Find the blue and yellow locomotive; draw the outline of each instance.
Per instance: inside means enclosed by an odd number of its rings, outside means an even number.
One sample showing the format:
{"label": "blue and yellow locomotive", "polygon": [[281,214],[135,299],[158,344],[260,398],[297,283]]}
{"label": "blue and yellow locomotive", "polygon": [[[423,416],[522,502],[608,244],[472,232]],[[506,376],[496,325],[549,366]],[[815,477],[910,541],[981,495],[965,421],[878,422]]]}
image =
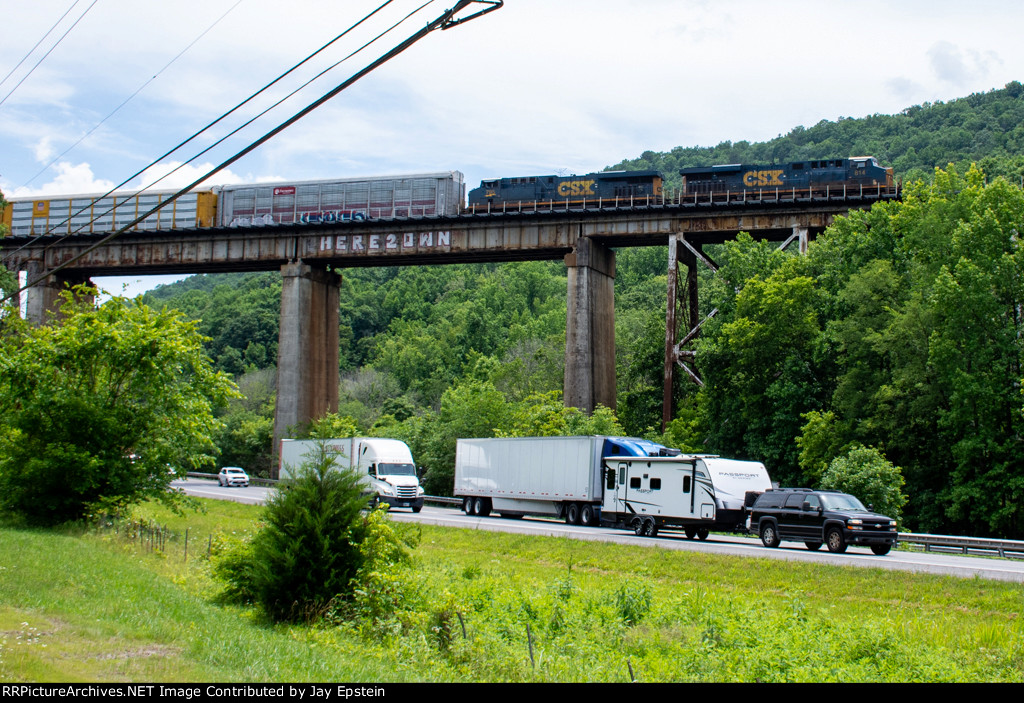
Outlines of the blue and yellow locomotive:
{"label": "blue and yellow locomotive", "polygon": [[779,188],[802,190],[832,188],[893,188],[893,170],[879,165],[878,161],[872,156],[837,159],[814,160],[768,165],[752,165],[734,164],[687,168],[681,169],[682,183],[682,195],[765,190]]}
{"label": "blue and yellow locomotive", "polygon": [[584,202],[597,206],[599,201],[609,205],[615,202],[625,203],[649,200],[653,202],[662,196],[662,177],[659,171],[606,171],[577,176],[536,176],[505,178],[481,181],[481,186],[468,191],[469,210],[501,204],[548,202],[559,203],[575,203]]}

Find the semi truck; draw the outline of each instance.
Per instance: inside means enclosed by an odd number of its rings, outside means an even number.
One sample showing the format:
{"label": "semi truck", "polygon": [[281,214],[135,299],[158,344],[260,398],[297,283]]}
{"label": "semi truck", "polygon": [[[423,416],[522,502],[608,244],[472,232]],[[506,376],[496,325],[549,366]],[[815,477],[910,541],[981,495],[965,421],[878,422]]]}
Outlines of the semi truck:
{"label": "semi truck", "polygon": [[744,532],[747,512],[758,495],[773,486],[766,469],[760,462],[734,460],[706,454],[685,454],[647,440],[626,437],[582,436],[478,439],[458,439],[455,469],[455,495],[462,498],[462,509],[467,515],[487,516],[494,512],[508,518],[538,515],[560,518],[571,524],[617,526],[634,530],[638,535],[656,536],[660,528],[682,529],[689,538],[706,539],[711,530]]}
{"label": "semi truck", "polygon": [[373,504],[384,504],[389,508],[410,508],[415,514],[421,511],[424,500],[424,491],[420,484],[415,464],[410,449],[404,442],[394,439],[356,437],[321,440],[281,439],[279,477],[285,479],[292,477],[303,464],[316,460],[321,446],[333,459],[334,466],[341,470],[357,470],[364,478]]}

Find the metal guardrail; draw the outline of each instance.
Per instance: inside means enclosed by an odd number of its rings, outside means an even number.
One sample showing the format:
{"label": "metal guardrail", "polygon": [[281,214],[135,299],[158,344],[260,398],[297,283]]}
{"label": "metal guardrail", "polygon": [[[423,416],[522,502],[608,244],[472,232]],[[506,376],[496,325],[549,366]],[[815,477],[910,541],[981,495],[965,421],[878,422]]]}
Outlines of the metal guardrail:
{"label": "metal guardrail", "polygon": [[[899,533],[898,543],[919,546],[924,552],[952,553],[994,556],[1010,559],[1024,559],[1024,541],[944,535],[935,535],[916,533]],[[424,495],[424,502],[432,504],[458,506],[463,502],[460,498]],[[278,482],[273,479],[267,479],[250,476],[251,484],[273,486]],[[188,472],[189,477],[217,480],[217,474]]]}
{"label": "metal guardrail", "polygon": [[998,556],[1002,558],[1024,559],[1024,541],[966,537],[960,536],[936,535],[912,533],[902,533],[897,536],[900,543],[924,546],[922,551]]}

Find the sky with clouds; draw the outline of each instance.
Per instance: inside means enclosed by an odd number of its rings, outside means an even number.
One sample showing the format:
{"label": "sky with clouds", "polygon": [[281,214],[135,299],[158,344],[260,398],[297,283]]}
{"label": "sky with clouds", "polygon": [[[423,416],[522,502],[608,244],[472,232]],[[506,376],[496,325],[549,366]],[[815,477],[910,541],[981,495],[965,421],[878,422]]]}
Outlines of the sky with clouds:
{"label": "sky with clouds", "polygon": [[[1007,0],[859,0],[777,0],[506,0],[502,9],[447,31],[434,33],[215,177],[209,183],[303,180],[460,170],[471,187],[488,177],[590,172],[650,150],[713,145],[726,140],[762,141],[823,120],[897,112],[912,105],[952,99],[1024,79],[1024,4]],[[8,197],[102,192],[145,169],[129,186],[147,186],[427,2],[426,6],[380,40],[311,83],[285,103],[154,186],[164,190],[190,182],[321,95],[453,5],[455,0],[393,0],[379,13],[209,133],[147,169],[154,160],[356,22],[385,0],[32,0],[0,9],[0,190]]]}

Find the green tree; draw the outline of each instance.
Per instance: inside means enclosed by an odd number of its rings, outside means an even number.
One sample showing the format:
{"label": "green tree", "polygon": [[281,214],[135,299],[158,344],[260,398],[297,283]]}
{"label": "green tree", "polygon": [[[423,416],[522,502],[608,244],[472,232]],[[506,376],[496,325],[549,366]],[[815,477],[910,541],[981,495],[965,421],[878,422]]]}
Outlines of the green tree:
{"label": "green tree", "polygon": [[354,471],[334,469],[332,456],[321,446],[314,459],[300,467],[294,479],[282,483],[271,496],[263,513],[263,525],[248,546],[227,556],[217,567],[218,574],[227,582],[229,595],[237,599],[251,599],[274,621],[313,621],[323,616],[332,603],[352,599],[352,580],[363,565],[367,555],[361,546],[369,528],[362,510],[368,505],[361,475]]}
{"label": "green tree", "polygon": [[875,511],[898,520],[902,517],[902,510],[908,499],[903,493],[904,478],[900,469],[887,460],[883,454],[874,448],[857,445],[844,454],[835,458],[821,477],[821,488],[840,491],[856,496],[866,505],[870,504]]}
{"label": "green tree", "polygon": [[[212,410],[237,392],[227,376],[214,372],[193,323],[168,310],[156,311],[140,303],[115,297],[99,307],[75,300],[70,291],[64,294],[60,313],[43,326],[34,327],[17,318],[5,320],[0,333],[0,506],[38,524],[55,524],[82,517],[93,506],[118,507],[150,497],[172,503],[181,495],[168,489],[171,478],[212,462],[212,436],[218,426]],[[79,295],[93,291],[78,288]]]}
{"label": "green tree", "polygon": [[623,435],[624,431],[611,409],[599,405],[590,417],[576,407],[566,407],[562,401],[560,390],[531,395],[513,409],[509,428],[500,432],[501,436],[521,437],[542,436],[607,435]]}
{"label": "green tree", "polygon": [[[17,288],[17,278],[0,263],[0,298],[4,297]],[[0,191],[0,215],[2,215],[4,210],[8,204],[3,195],[2,191]],[[0,240],[7,235],[7,226],[0,220]],[[0,311],[0,319],[4,316]]]}

